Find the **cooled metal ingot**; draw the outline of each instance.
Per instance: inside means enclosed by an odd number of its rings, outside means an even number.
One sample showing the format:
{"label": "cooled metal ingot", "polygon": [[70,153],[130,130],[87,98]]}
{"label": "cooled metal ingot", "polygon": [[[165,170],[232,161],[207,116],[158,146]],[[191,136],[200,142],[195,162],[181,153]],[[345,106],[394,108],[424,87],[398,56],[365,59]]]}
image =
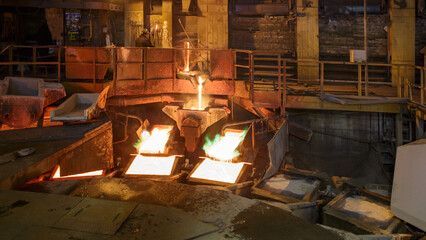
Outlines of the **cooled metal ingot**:
{"label": "cooled metal ingot", "polygon": [[194,152],[198,144],[200,136],[205,132],[207,128],[222,119],[226,118],[228,114],[225,108],[207,108],[204,110],[200,110],[182,109],[182,107],[177,105],[167,105],[161,110],[165,113],[174,120],[175,120],[180,131],[180,135],[185,138],[185,144],[186,150],[190,152]]}

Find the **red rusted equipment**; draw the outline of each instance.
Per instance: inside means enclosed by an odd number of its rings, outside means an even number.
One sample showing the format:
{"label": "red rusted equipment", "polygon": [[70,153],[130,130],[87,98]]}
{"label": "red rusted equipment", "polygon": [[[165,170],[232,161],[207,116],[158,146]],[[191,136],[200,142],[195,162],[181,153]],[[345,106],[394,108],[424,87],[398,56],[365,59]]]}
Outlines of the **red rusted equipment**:
{"label": "red rusted equipment", "polygon": [[0,126],[4,124],[10,127],[17,128],[22,128],[27,126],[39,119],[42,116],[44,107],[62,98],[66,95],[63,85],[59,83],[51,83],[45,82],[40,78],[8,77],[0,81]]}
{"label": "red rusted equipment", "polygon": [[205,110],[199,110],[183,109],[182,106],[169,104],[162,109],[164,113],[165,113],[174,120],[176,121],[177,125],[180,130],[180,135],[185,137],[185,147],[188,152],[194,152],[199,141],[200,136],[204,133],[207,128],[218,121],[227,117],[228,113],[225,108],[213,107],[206,108]]}

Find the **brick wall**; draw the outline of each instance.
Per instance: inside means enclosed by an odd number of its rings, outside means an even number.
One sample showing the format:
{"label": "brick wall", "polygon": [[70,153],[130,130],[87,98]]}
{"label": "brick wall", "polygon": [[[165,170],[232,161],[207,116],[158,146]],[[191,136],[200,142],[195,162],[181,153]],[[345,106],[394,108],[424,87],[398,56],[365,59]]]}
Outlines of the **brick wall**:
{"label": "brick wall", "polygon": [[[349,15],[319,16],[319,44],[320,58],[327,60],[335,58],[342,60],[349,60],[349,50],[354,49],[364,49],[364,43],[363,15],[358,15],[353,14]],[[387,33],[384,29],[389,23],[389,14],[376,14],[374,15],[369,15],[367,23],[368,33],[368,48],[369,60],[382,61],[386,61],[387,55]]]}
{"label": "brick wall", "polygon": [[262,17],[244,17],[230,16],[229,20],[230,28],[229,40],[230,44],[230,48],[254,50],[254,49],[259,50],[284,51],[295,52],[295,21],[291,21],[287,24],[286,17],[283,16],[271,17],[266,16]]}

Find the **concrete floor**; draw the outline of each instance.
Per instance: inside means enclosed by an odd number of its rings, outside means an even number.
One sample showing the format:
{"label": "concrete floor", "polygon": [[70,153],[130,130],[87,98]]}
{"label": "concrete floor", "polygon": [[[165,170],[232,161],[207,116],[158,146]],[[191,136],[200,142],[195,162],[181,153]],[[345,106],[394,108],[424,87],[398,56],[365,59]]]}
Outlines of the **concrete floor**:
{"label": "concrete floor", "polygon": [[[282,209],[268,205],[259,201],[238,196],[226,191],[204,186],[195,186],[171,182],[142,179],[108,178],[96,178],[89,180],[78,180],[59,182],[43,182],[27,187],[26,190],[66,194],[75,197],[87,197],[101,199],[116,200],[122,202],[130,202],[167,207],[167,212],[181,211],[210,226],[216,228],[213,223],[219,219],[227,226],[237,222],[244,221],[244,223],[226,229],[218,233],[213,239],[290,239],[341,239],[338,235],[317,225],[312,224],[297,217]],[[124,231],[122,226],[117,233]],[[172,232],[165,234],[171,237]]]}
{"label": "concrete floor", "polygon": [[[61,195],[7,190],[2,190],[0,194],[0,239],[26,240],[47,239],[77,239],[81,240],[98,239],[186,239],[217,229],[214,225],[201,222],[192,216],[178,209],[125,201],[117,201]],[[215,232],[198,239],[222,239],[219,233]]]}

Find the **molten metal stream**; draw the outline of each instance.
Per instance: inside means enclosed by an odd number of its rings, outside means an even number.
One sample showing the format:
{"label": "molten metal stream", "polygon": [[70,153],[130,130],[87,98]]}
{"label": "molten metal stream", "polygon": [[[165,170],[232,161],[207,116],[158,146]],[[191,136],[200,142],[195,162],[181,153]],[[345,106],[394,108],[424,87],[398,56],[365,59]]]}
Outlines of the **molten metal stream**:
{"label": "molten metal stream", "polygon": [[202,87],[203,80],[200,75],[198,78],[199,85],[198,86],[198,106],[199,104],[198,110],[203,110],[202,105],[202,91],[203,85]]}

